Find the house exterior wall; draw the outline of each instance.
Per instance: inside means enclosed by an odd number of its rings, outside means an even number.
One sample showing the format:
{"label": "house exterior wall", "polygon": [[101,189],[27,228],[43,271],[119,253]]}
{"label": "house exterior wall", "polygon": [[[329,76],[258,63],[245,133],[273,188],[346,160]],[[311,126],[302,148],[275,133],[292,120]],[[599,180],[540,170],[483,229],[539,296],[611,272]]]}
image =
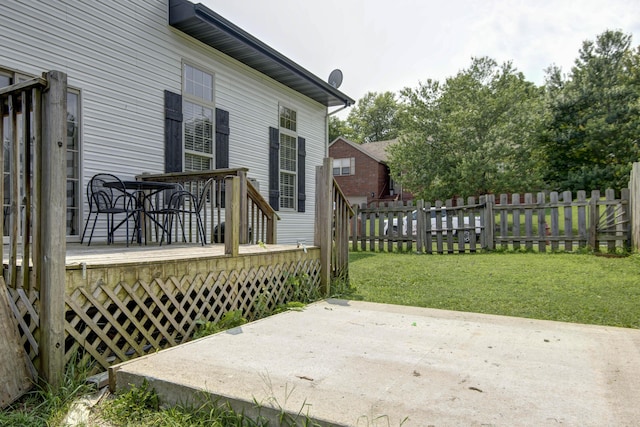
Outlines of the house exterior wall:
{"label": "house exterior wall", "polygon": [[117,0],[82,2],[67,0],[34,3],[27,0],[14,0],[0,3],[0,67],[34,77],[49,69],[67,72],[69,86],[80,91],[81,119],[81,191],[85,218],[88,212],[84,189],[90,177],[99,172],[109,172],[128,180],[143,172],[160,173],[164,171],[164,89],[182,94],[182,65],[184,61],[214,73],[214,94],[216,107],[230,112],[229,167],[249,167],[248,177],[258,181],[261,194],[268,199],[268,170],[269,126],[278,127],[278,107],[280,103],[296,110],[298,115],[298,135],[306,139],[306,213],[279,210],[278,243],[289,243],[304,240],[309,244],[313,242],[315,186],[315,168],[327,153],[326,107],[298,93],[171,27],[167,24],[168,0]]}
{"label": "house exterior wall", "polygon": [[329,148],[329,156],[335,159],[342,158],[354,158],[355,162],[355,173],[347,176],[336,176],[335,178],[347,198],[351,201],[361,203],[364,197],[367,202],[379,198],[389,194],[386,183],[388,182],[388,168],[383,164],[378,162],[366,154],[347,143],[341,140],[336,140]]}

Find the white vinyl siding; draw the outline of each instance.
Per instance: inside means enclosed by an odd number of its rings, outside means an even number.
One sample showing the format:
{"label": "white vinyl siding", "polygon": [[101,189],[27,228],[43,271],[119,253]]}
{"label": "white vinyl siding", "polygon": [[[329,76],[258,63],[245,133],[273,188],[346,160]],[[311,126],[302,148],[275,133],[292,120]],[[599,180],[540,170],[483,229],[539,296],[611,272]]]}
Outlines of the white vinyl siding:
{"label": "white vinyl siding", "polygon": [[[296,111],[296,133],[306,138],[306,159],[305,164],[307,209],[303,214],[289,209],[279,212],[278,243],[313,242],[315,186],[315,169],[327,154],[326,131],[326,107],[282,85],[167,25],[168,0],[142,0],[134,2],[123,0],[83,2],[64,0],[53,2],[39,2],[36,8],[29,0],[13,0],[2,4],[0,56],[0,67],[19,71],[31,75],[39,75],[46,70],[60,70],[68,73],[69,85],[82,91],[80,137],[82,141],[81,162],[81,193],[84,200],[85,186],[91,176],[99,172],[111,172],[124,179],[130,179],[144,172],[164,173],[164,90],[182,94],[183,63],[197,64],[215,75],[215,106],[229,112],[229,168],[248,167],[248,177],[256,180],[264,197],[268,199],[268,128],[279,127],[278,105],[284,103]],[[88,212],[85,200],[84,215]],[[247,27],[249,34],[255,29]]]}

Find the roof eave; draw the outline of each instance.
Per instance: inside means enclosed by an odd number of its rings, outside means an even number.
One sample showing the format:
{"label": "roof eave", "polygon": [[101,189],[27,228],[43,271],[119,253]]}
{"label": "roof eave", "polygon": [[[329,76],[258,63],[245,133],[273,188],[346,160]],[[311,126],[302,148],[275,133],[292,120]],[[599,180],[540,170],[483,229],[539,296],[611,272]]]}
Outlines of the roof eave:
{"label": "roof eave", "polygon": [[353,105],[355,101],[340,91],[221,16],[201,4],[194,4],[187,0],[170,0],[168,19],[171,26],[229,56],[292,89],[328,107]]}
{"label": "roof eave", "polygon": [[328,145],[330,147],[335,143],[339,141],[343,141],[348,145],[364,154],[372,159],[377,162],[382,164],[387,165],[387,161],[378,157],[364,148],[364,144],[359,144],[355,142],[349,140],[343,137],[338,137]]}

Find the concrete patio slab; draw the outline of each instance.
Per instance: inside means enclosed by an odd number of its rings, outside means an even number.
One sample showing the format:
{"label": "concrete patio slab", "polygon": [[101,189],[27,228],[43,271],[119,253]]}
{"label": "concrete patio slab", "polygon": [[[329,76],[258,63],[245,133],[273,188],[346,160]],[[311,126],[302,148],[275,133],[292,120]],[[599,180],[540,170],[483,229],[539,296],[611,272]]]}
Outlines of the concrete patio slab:
{"label": "concrete patio slab", "polygon": [[300,424],[308,417],[323,425],[358,426],[552,426],[634,426],[640,424],[640,330],[585,325],[341,300],[328,300],[307,306],[302,312],[287,312],[115,366],[110,371],[111,390],[119,392],[146,379],[158,392],[162,401],[170,404],[192,402],[205,396],[228,400],[234,408],[275,420],[283,413]]}

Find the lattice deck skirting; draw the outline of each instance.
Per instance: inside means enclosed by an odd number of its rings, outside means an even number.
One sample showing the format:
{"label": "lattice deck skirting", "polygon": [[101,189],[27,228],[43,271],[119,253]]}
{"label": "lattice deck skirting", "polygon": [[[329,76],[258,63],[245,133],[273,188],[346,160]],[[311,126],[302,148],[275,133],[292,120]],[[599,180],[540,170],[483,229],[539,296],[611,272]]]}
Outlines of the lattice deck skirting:
{"label": "lattice deck skirting", "polygon": [[[159,251],[151,261],[140,256],[141,261],[136,262],[134,253],[127,262],[119,261],[112,264],[99,263],[68,266],[66,275],[65,352],[67,362],[76,357],[85,362],[95,364],[96,370],[103,370],[114,364],[181,343],[191,336],[197,326],[196,320],[217,321],[227,312],[240,309],[245,317],[251,319],[273,310],[279,305],[318,292],[320,281],[320,252],[318,248],[292,249],[273,251],[267,249],[233,258],[225,256],[202,256],[201,252],[195,258],[163,256]],[[38,294],[28,296],[21,290],[11,290],[25,348],[34,364],[38,354]]]}

